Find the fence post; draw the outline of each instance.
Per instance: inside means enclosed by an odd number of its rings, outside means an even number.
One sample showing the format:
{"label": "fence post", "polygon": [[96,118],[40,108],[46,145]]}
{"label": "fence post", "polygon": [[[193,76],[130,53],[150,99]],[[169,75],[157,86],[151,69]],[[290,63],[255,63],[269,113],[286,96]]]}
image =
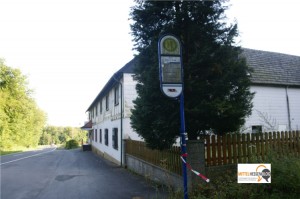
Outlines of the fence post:
{"label": "fence post", "polygon": [[[187,161],[191,166],[193,169],[201,173],[201,174],[205,174],[205,148],[204,141],[202,140],[188,140],[187,143],[187,152],[188,156],[187,157]],[[188,171],[188,187],[191,191],[194,188],[196,188],[197,184],[204,182],[199,176],[197,176],[194,174],[189,170]]]}

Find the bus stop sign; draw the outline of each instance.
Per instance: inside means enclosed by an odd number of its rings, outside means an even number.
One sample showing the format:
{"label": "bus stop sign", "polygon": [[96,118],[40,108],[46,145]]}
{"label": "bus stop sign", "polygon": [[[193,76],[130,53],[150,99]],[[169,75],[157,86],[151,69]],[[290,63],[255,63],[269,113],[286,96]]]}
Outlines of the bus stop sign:
{"label": "bus stop sign", "polygon": [[179,40],[175,36],[171,35],[166,35],[161,37],[158,44],[159,53],[159,69],[160,87],[163,93],[168,97],[175,98],[179,97],[182,92],[183,88],[183,74],[182,63],[181,48],[181,44]]}

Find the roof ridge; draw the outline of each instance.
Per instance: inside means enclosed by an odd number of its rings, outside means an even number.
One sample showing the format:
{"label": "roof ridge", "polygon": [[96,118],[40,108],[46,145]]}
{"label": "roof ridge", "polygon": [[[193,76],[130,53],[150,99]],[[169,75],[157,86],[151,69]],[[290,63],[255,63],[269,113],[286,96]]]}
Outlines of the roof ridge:
{"label": "roof ridge", "polygon": [[259,52],[270,53],[279,54],[287,56],[291,56],[300,58],[300,56],[298,55],[289,54],[280,52],[270,51],[256,49],[246,48],[241,48],[242,50],[246,50]]}

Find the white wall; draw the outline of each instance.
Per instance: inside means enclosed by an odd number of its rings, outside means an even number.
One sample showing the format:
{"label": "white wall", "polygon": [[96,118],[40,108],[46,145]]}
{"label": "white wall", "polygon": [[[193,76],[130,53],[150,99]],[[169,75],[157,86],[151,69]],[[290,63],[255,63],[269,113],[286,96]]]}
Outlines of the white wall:
{"label": "white wall", "polygon": [[124,74],[124,135],[126,139],[129,138],[133,140],[141,140],[143,139],[139,137],[137,133],[135,133],[131,127],[130,123],[131,109],[135,108],[134,107],[133,100],[135,100],[137,96],[138,96],[135,88],[136,86],[136,81],[133,80],[133,78],[132,74]]}
{"label": "white wall", "polygon": [[135,100],[137,96],[137,93],[135,88],[136,86],[136,81],[133,80],[133,78],[132,74],[124,74],[123,84],[124,88],[124,113],[125,113],[124,117],[130,117],[131,115],[131,109],[135,108],[134,107],[133,100]]}
{"label": "white wall", "polygon": [[[121,161],[121,140],[122,142],[121,133],[121,122],[120,118],[121,114],[121,109],[120,105],[121,101],[121,95],[119,95],[119,104],[115,106],[114,99],[114,87],[109,92],[109,111],[106,110],[106,101],[105,96],[102,100],[102,113],[100,113],[100,99],[97,103],[97,112],[92,119],[93,124],[94,134],[97,128],[97,142],[95,139],[95,135],[91,143],[95,147],[102,152],[108,154],[117,161]],[[133,101],[137,96],[135,88],[136,83],[133,79],[132,74],[124,74],[123,79],[121,79],[123,86],[123,106],[124,110],[123,127],[123,138],[129,138],[135,140],[141,140],[131,127],[130,122],[131,110],[133,107]],[[114,149],[112,143],[113,128],[118,128],[118,149]],[[105,145],[105,129],[108,129],[109,134],[108,139],[108,146]],[[100,128],[102,131],[102,143],[100,143]],[[95,109],[94,106],[91,110]]]}
{"label": "white wall", "polygon": [[[121,145],[120,132],[120,122],[117,121],[119,120],[111,121],[107,121],[106,119],[106,121],[100,124],[93,126],[94,129],[97,129],[97,142],[95,139],[95,134],[94,136],[94,140],[92,141],[92,145],[102,152],[108,154],[115,159],[115,160],[120,161],[120,150]],[[114,149],[112,143],[113,128],[118,128],[118,149]],[[108,129],[108,146],[106,145],[105,144],[105,129]],[[99,138],[100,132],[100,128],[102,131],[102,143],[100,143],[100,136]]]}
{"label": "white wall", "polygon": [[300,130],[300,88],[288,88],[288,92],[290,105],[290,110],[291,126],[292,130]]}
{"label": "white wall", "polygon": [[288,88],[286,93],[286,87],[277,87],[255,86],[251,86],[251,91],[255,93],[253,104],[252,115],[246,119],[245,128],[246,128],[245,132],[251,132],[251,127],[254,126],[259,125],[263,126],[263,131],[282,131],[289,130],[287,98],[287,94],[288,92],[290,106],[291,124],[292,130],[296,130],[299,129],[300,121],[300,107],[299,103],[300,93],[300,89],[292,89]]}

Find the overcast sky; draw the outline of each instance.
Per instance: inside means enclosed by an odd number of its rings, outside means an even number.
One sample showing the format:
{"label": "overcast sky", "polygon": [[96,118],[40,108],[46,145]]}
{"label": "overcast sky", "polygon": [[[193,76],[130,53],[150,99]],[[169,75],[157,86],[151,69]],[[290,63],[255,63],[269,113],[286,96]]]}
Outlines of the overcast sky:
{"label": "overcast sky", "polygon": [[[0,0],[0,57],[6,60],[5,64],[15,68],[20,68],[23,74],[27,75],[31,86],[35,91],[34,97],[39,105],[48,115],[48,124],[64,126],[81,126],[86,119],[85,111],[112,75],[120,68],[133,58],[133,46],[129,23],[129,9],[133,4],[133,0],[117,0],[111,1],[89,0]],[[243,47],[291,54],[300,56],[300,25],[299,0],[231,0],[232,5],[227,14],[230,20],[236,20],[240,31],[239,44]]]}

